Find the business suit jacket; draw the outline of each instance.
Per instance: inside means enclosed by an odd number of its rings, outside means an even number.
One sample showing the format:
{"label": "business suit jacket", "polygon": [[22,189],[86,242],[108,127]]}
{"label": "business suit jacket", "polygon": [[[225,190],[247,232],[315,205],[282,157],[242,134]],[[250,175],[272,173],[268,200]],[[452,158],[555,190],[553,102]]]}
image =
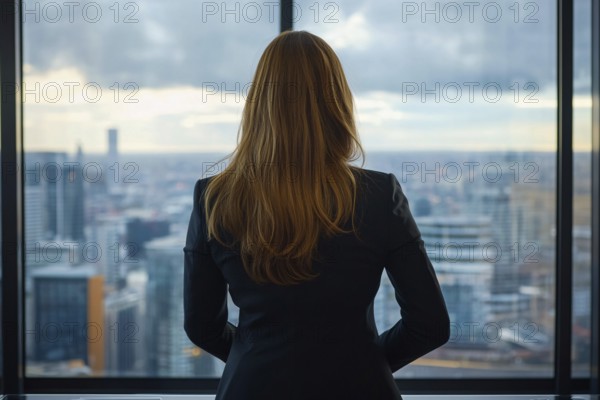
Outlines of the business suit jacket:
{"label": "business suit jacket", "polygon": [[[294,286],[256,285],[246,273],[238,253],[224,247],[214,240],[207,242],[203,197],[208,178],[198,180],[194,190],[194,201],[184,253],[184,329],[193,343],[226,363],[216,394],[216,400],[322,400],[342,399],[346,400],[403,399],[391,374],[414,360],[447,342],[449,338],[449,316],[435,273],[399,182],[393,175],[365,169],[367,176],[358,175],[359,189],[355,217],[361,241],[351,233],[319,241],[319,256],[312,269],[320,274],[319,278]],[[378,334],[373,315],[373,303],[384,267],[395,289],[395,297],[401,309],[399,321],[390,329]],[[227,321],[227,284],[233,301],[241,309],[237,328]],[[344,228],[352,227],[349,220]]]}

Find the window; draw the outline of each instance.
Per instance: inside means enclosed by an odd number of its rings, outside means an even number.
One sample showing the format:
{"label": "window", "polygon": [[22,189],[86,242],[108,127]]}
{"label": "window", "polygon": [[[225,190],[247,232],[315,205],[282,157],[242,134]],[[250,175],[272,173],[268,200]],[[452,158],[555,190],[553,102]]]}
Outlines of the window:
{"label": "window", "polygon": [[592,124],[591,73],[591,2],[586,0],[579,0],[574,2],[574,74],[573,79],[574,90],[573,109],[573,144],[574,148],[573,159],[574,175],[573,186],[573,340],[573,352],[574,358],[573,372],[574,376],[590,376],[591,333],[591,228],[591,178]]}
{"label": "window", "polygon": [[[557,173],[558,96],[563,85],[557,75],[557,47],[565,43],[556,34],[566,14],[556,11],[563,2],[331,2],[283,1],[276,3],[179,1],[175,5],[157,0],[109,3],[86,1],[66,4],[46,0],[35,2],[3,2],[0,29],[2,156],[3,290],[3,352],[6,362],[4,387],[12,393],[57,391],[100,392],[108,386],[123,392],[213,391],[224,364],[190,344],[183,331],[179,271],[195,179],[219,172],[207,167],[233,149],[242,105],[259,55],[281,28],[306,29],[325,38],[340,56],[356,100],[358,128],[366,151],[367,168],[394,172],[406,191],[450,308],[453,332],[449,343],[396,373],[405,389],[420,392],[555,392],[567,382],[573,392],[585,390],[598,371],[589,361],[590,347],[598,335],[591,323],[591,236],[591,172],[592,99],[591,57],[598,56],[589,39],[600,18],[589,0],[574,0],[574,48],[566,44],[565,53],[573,52],[573,166],[566,177]],[[561,324],[560,302],[555,302],[557,255],[561,249],[555,225],[562,196],[556,190],[561,179],[573,180],[572,324]],[[378,330],[387,329],[400,315],[385,273],[375,306]],[[572,380],[557,373],[555,361],[566,361],[554,346],[563,326],[572,326]],[[22,332],[6,323],[18,320],[21,293],[25,309]],[[13,24],[14,6],[21,6],[22,40]],[[6,60],[18,59],[22,44],[22,78]],[[6,246],[22,243],[23,260]],[[230,303],[230,320],[236,324],[236,308]],[[25,380],[19,378],[17,365],[24,365]],[[18,174],[10,171],[15,165],[23,167]]]}
{"label": "window", "polygon": [[[298,1],[296,27],[323,35],[340,55],[356,98],[360,133],[366,145],[368,168],[394,172],[404,188],[439,279],[451,316],[452,336],[447,344],[396,373],[397,377],[476,378],[520,377],[549,377],[553,375],[555,237],[553,220],[547,216],[555,215],[556,191],[556,4],[552,2],[521,3],[512,1],[463,3],[449,2],[388,2],[384,4],[365,1],[338,5]],[[391,284],[385,275],[375,304],[380,331],[393,325],[399,315]]]}
{"label": "window", "polygon": [[[256,7],[258,3],[177,1],[176,5],[157,0],[138,2],[60,4],[52,1],[24,2],[23,31],[25,186],[26,376],[31,377],[177,377],[219,377],[225,364],[191,344],[183,330],[182,299],[182,250],[191,209],[193,185],[200,176],[212,172],[203,169],[234,148],[239,118],[256,63],[266,44],[278,34],[279,8],[272,5]],[[232,304],[230,317],[235,321],[236,311]]]}

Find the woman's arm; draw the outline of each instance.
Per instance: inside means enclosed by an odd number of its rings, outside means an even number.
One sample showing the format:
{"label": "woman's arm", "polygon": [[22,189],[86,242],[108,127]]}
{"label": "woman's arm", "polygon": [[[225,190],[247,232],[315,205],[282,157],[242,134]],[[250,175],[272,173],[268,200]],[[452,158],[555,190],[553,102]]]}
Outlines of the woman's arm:
{"label": "woman's arm", "polygon": [[399,183],[393,174],[389,174],[391,182],[391,203],[388,233],[388,255],[385,269],[395,290],[395,297],[401,309],[401,319],[391,328],[379,335],[378,343],[382,348],[392,371],[396,371],[418,358],[441,346],[449,340],[450,332],[450,323],[447,308],[432,265],[427,254],[418,228],[411,214],[408,201],[404,195]]}
{"label": "woman's arm", "polygon": [[228,316],[227,303],[227,284],[221,272],[213,260],[206,240],[205,221],[201,194],[206,181],[200,180],[195,184],[194,195],[194,203],[187,234],[186,244],[184,248],[184,329],[190,340],[200,348],[226,362],[232,345],[236,327],[227,321]]}

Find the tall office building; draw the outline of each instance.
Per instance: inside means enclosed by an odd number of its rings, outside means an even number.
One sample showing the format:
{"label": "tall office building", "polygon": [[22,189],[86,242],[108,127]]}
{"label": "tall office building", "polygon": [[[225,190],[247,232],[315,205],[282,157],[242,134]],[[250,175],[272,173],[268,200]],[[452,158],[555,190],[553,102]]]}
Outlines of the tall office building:
{"label": "tall office building", "polygon": [[113,128],[108,130],[108,154],[107,154],[110,160],[116,160],[118,157],[118,130]]}
{"label": "tall office building", "polygon": [[[478,215],[489,215],[493,220],[492,239],[502,253],[494,264],[494,271],[492,285],[490,289],[493,295],[492,302],[492,312],[497,320],[508,321],[522,319],[534,319],[539,321],[541,317],[531,306],[531,290],[521,290],[525,287],[539,286],[545,279],[544,258],[552,258],[544,245],[545,239],[540,216],[543,212],[543,206],[539,205],[535,208],[536,201],[529,200],[521,204],[522,200],[512,195],[513,189],[509,187],[498,187],[494,188],[483,189],[477,192],[473,202],[470,206],[472,210],[479,210]],[[540,196],[533,194],[534,198]]]}
{"label": "tall office building", "polygon": [[94,268],[90,266],[73,267],[65,264],[56,264],[45,267],[41,267],[30,273],[33,284],[34,307],[33,305],[34,325],[27,328],[29,333],[33,332],[35,336],[34,341],[33,360],[40,362],[79,361],[88,366],[95,375],[104,371],[104,334],[105,330],[103,296],[103,277],[97,274]]}
{"label": "tall office building", "polygon": [[514,320],[527,310],[527,298],[520,293],[519,260],[515,260],[512,251],[519,234],[515,232],[517,216],[511,206],[510,187],[505,185],[481,190],[477,202],[487,209],[487,214],[491,216],[493,223],[492,237],[494,243],[498,245],[501,250],[501,254],[498,260],[494,262],[494,271],[491,289],[493,312],[496,318],[500,320]]}
{"label": "tall office building", "polygon": [[214,376],[219,373],[214,357],[194,346],[189,340],[183,328],[184,319],[182,302],[183,294],[183,256],[182,245],[185,241],[185,236],[181,230],[178,234],[155,239],[146,244],[147,264],[147,273],[148,277],[146,293],[147,321],[146,336],[146,345],[148,357],[148,374],[164,376],[195,376],[202,375]]}
{"label": "tall office building", "polygon": [[448,216],[428,216],[415,219],[418,225],[425,243],[426,250],[436,272],[449,312],[453,332],[451,345],[465,345],[471,347],[484,345],[481,335],[465,334],[465,329],[469,330],[472,323],[482,326],[493,319],[490,306],[490,290],[493,274],[493,266],[487,251],[492,240],[492,222],[490,218],[484,217]]}
{"label": "tall office building", "polygon": [[108,149],[104,165],[103,178],[107,192],[111,195],[116,195],[120,191],[119,186],[121,179],[122,166],[119,164],[118,143],[118,130],[113,128],[108,130]]}
{"label": "tall office building", "polygon": [[99,250],[99,254],[94,253],[93,257],[98,273],[104,275],[106,288],[108,292],[120,289],[124,285],[125,273],[123,264],[129,262],[130,260],[125,253],[126,247],[124,242],[124,238],[126,233],[126,222],[122,215],[101,214],[103,215],[94,215],[94,221],[90,229],[90,238],[92,246]]}
{"label": "tall office building", "polygon": [[[64,174],[67,155],[63,152],[26,152],[25,157],[25,164],[24,177],[26,194],[31,195],[25,197],[25,224],[30,228],[26,232],[26,242],[34,242],[42,239],[53,240],[65,237],[65,231]],[[31,199],[31,204],[26,203]]]}
{"label": "tall office building", "polygon": [[[54,241],[58,244],[68,241],[82,242],[85,240],[84,181],[82,173],[83,161],[83,155],[80,147],[75,160],[70,161],[65,152],[26,152],[25,157],[25,169],[24,173],[25,183],[25,235],[26,249],[32,251],[44,241]],[[33,253],[28,252],[28,257]]]}
{"label": "tall office building", "polygon": [[85,227],[85,217],[84,204],[85,198],[84,187],[83,166],[84,166],[82,149],[79,145],[76,157],[75,162],[70,164],[64,171],[64,188],[65,222],[64,226],[65,230],[64,234],[65,238],[82,243],[85,241],[84,229]]}
{"label": "tall office building", "polygon": [[126,241],[131,251],[136,254],[129,255],[133,257],[143,257],[145,254],[145,243],[153,239],[169,235],[171,222],[166,219],[158,219],[157,217],[149,215],[137,215],[134,213],[129,212],[126,224]]}
{"label": "tall office building", "polygon": [[38,183],[30,182],[26,181],[24,189],[25,195],[25,208],[24,212],[25,226],[25,245],[26,251],[28,251],[35,248],[36,244],[41,242],[46,237],[45,232],[46,232],[44,220],[45,219],[46,211],[44,205],[44,189],[42,185]]}
{"label": "tall office building", "polygon": [[105,303],[106,326],[107,328],[105,346],[106,374],[117,376],[143,376],[146,371],[146,352],[144,348],[144,320],[142,316],[142,298],[139,292],[130,288],[126,288],[107,295]]}

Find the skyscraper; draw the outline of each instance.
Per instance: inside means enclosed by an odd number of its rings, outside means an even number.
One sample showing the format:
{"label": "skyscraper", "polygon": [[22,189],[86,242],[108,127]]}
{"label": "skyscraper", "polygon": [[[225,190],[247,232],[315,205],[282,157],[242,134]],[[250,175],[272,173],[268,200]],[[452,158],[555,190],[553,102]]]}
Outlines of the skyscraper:
{"label": "skyscraper", "polygon": [[34,305],[34,327],[28,327],[28,332],[35,333],[33,359],[40,362],[73,361],[78,360],[89,366],[93,373],[101,373],[104,369],[104,322],[103,277],[97,274],[94,268],[90,266],[73,267],[67,264],[58,264],[45,267],[41,267],[30,273],[33,281]]}
{"label": "skyscraper", "polygon": [[128,375],[143,376],[146,371],[146,352],[144,348],[144,321],[141,317],[142,299],[140,293],[130,288],[125,288],[119,291],[111,293],[107,296],[105,304],[106,322],[107,329],[105,342],[106,350],[106,374],[119,376]]}
{"label": "skyscraper", "polygon": [[[416,219],[428,254],[435,269],[448,309],[452,326],[454,344],[465,344],[471,347],[481,345],[481,335],[477,336],[470,335],[470,325],[483,326],[493,318],[490,307],[490,287],[492,282],[493,268],[493,263],[488,255],[488,247],[493,247],[491,219],[487,217],[455,216],[429,216]],[[468,334],[463,333],[465,329],[469,330]]]}
{"label": "skyscraper", "polygon": [[25,157],[25,167],[24,176],[26,193],[31,195],[32,204],[26,204],[30,197],[26,195],[25,214],[25,223],[30,229],[26,230],[32,236],[26,236],[26,242],[36,241],[41,239],[54,240],[65,236],[64,217],[65,210],[64,195],[64,174],[67,155],[63,152],[26,152]]}
{"label": "skyscraper", "polygon": [[104,275],[106,288],[108,292],[119,289],[122,287],[125,276],[123,263],[127,261],[124,251],[126,248],[124,245],[125,225],[125,221],[122,215],[99,214],[94,216],[94,222],[90,230],[90,238],[100,251],[100,253],[94,260],[94,264],[100,274]]}
{"label": "skyscraper", "polygon": [[85,240],[84,229],[85,225],[84,202],[85,201],[82,152],[80,146],[75,161],[69,161],[66,152],[28,152],[25,156],[25,210],[26,244],[28,249],[33,248],[35,244],[45,240],[56,241],[70,240],[80,242]]}
{"label": "skyscraper", "polygon": [[108,154],[107,154],[110,160],[116,160],[118,157],[118,146],[117,148],[118,140],[118,130],[114,128],[112,128],[108,130]]}
{"label": "skyscraper", "polygon": [[75,162],[65,168],[64,175],[64,204],[65,210],[64,215],[65,221],[64,226],[65,230],[64,234],[65,238],[83,243],[85,239],[84,231],[85,223],[84,201],[85,201],[83,169],[83,155],[81,146],[78,146],[78,150]]}
{"label": "skyscraper", "polygon": [[103,177],[106,189],[109,195],[114,195],[120,191],[119,184],[121,182],[120,178],[121,166],[119,165],[118,142],[118,130],[113,128],[108,130],[108,149],[104,166]]}
{"label": "skyscraper", "polygon": [[146,342],[148,358],[148,373],[153,375],[168,376],[208,375],[213,376],[218,374],[215,358],[199,349],[189,341],[183,327],[183,308],[182,304],[183,292],[183,253],[180,245],[185,242],[185,234],[178,230],[178,234],[155,239],[146,244],[148,282],[147,283],[146,301],[147,311],[146,320],[148,321]]}

